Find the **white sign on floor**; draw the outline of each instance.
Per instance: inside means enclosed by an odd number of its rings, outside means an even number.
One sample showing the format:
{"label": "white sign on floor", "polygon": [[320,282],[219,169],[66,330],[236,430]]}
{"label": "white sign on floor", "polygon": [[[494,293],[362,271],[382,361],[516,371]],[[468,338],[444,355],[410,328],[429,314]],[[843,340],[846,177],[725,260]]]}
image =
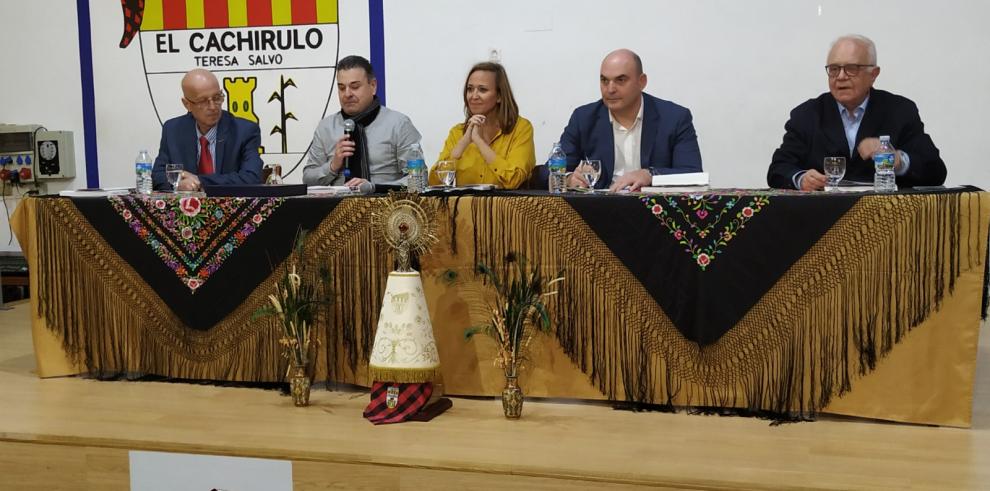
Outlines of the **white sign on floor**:
{"label": "white sign on floor", "polygon": [[130,451],[129,455],[130,465],[130,487],[132,491],[214,490],[221,491],[292,491],[292,468],[291,461],[251,458],[172,453],[139,451]]}

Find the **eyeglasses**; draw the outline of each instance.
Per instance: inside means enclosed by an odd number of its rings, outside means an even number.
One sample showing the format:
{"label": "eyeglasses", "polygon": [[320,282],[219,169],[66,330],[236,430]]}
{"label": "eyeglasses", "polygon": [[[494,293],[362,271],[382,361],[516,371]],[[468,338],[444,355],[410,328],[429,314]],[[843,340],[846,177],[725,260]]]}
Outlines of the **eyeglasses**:
{"label": "eyeglasses", "polygon": [[832,64],[824,67],[829,78],[835,78],[839,76],[840,71],[845,71],[846,75],[850,77],[854,77],[858,75],[862,69],[876,66],[872,64],[852,64],[842,65]]}
{"label": "eyeglasses", "polygon": [[186,99],[191,105],[203,108],[209,107],[211,103],[221,107],[225,100],[225,94],[220,93],[211,97],[198,101],[193,101]]}

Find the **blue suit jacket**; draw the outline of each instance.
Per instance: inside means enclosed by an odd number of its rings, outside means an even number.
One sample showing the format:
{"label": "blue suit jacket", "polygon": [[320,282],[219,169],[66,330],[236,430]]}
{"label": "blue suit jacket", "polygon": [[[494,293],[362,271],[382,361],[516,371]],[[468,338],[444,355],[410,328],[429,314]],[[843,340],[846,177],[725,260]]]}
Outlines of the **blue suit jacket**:
{"label": "blue suit jacket", "polygon": [[[671,102],[643,93],[643,114],[641,138],[641,168],[650,169],[652,174],[670,174],[702,171],[702,161],[691,114],[688,109]],[[563,149],[567,156],[569,171],[573,171],[582,158],[596,159],[602,162],[601,176],[595,187],[606,188],[611,185],[615,162],[614,136],[607,107],[599,100],[578,108],[573,112],[560,140]]]}
{"label": "blue suit jacket", "polygon": [[[218,124],[214,163],[215,174],[198,176],[202,185],[231,184],[260,184],[263,164],[259,155],[260,139],[260,128],[256,123],[233,116],[226,111],[222,111]],[[197,150],[199,146],[195,121],[191,114],[187,114],[166,121],[163,126],[159,152],[155,160],[152,174],[154,190],[171,190],[171,186],[167,181],[165,174],[165,163],[180,163],[187,172],[198,174]]]}

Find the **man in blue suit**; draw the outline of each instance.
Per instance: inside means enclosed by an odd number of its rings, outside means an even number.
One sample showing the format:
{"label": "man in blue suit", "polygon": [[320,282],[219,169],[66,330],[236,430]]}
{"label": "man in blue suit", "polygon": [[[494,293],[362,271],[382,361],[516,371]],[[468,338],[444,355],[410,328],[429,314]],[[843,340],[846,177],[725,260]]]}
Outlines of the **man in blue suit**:
{"label": "man in blue suit", "polygon": [[154,190],[172,190],[172,185],[166,180],[165,165],[170,163],[181,164],[184,169],[177,189],[181,191],[201,190],[204,185],[245,184],[260,184],[263,164],[259,155],[260,139],[260,129],[256,123],[233,116],[222,109],[224,96],[217,79],[210,71],[197,68],[189,72],[183,77],[181,85],[183,93],[182,103],[189,113],[164,122],[159,152],[155,161],[152,174]]}
{"label": "man in blue suit", "polygon": [[[602,164],[601,175],[595,187],[615,190],[628,189],[634,191],[651,184],[653,175],[702,171],[702,161],[691,114],[688,109],[668,101],[657,98],[643,92],[647,82],[640,57],[630,50],[620,49],[607,55],[601,65],[600,80],[601,100],[577,108],[572,115],[560,141],[568,161],[568,170],[573,172],[582,158],[600,160]],[[588,183],[576,172],[568,177],[568,187],[588,187]]]}

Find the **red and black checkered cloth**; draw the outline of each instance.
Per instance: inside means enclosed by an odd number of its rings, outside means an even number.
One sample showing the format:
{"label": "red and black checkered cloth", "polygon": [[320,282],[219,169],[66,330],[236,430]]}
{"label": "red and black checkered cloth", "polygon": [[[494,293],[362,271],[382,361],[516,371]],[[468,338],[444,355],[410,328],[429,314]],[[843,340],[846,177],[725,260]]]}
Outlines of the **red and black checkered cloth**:
{"label": "red and black checkered cloth", "polygon": [[424,407],[431,397],[433,390],[432,383],[404,383],[382,382],[375,381],[371,393],[371,401],[364,411],[363,416],[374,424],[386,424],[403,422],[410,419]]}

